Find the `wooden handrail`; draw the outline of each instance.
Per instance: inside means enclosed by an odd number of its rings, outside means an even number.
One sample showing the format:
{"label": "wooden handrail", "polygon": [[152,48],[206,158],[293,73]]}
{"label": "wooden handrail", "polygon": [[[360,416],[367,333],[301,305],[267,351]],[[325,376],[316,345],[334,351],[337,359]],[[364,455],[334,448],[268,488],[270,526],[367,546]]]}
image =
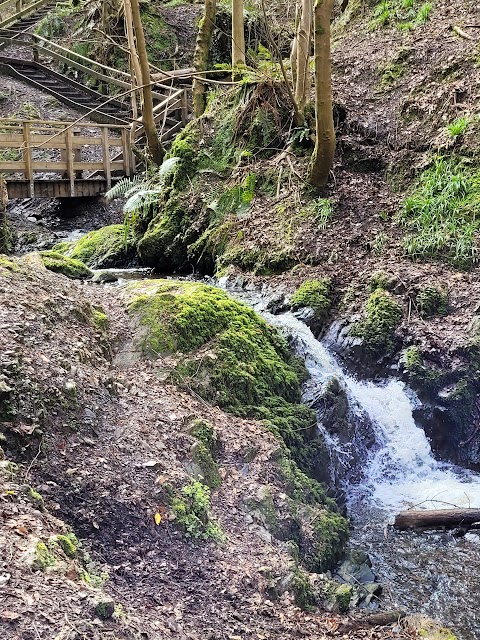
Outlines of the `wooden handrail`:
{"label": "wooden handrail", "polygon": [[18,20],[35,11],[51,1],[52,0],[34,0],[30,2],[26,0],[7,0],[0,4],[0,11],[4,8],[8,8],[8,6],[15,4],[16,12],[4,20],[0,22],[0,29],[3,29],[18,21]]}

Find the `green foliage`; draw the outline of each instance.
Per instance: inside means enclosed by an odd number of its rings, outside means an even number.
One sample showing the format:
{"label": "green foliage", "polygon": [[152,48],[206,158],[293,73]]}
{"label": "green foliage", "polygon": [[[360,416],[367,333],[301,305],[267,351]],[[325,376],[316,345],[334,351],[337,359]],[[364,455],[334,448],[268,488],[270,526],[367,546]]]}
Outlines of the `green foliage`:
{"label": "green foliage", "polygon": [[411,30],[427,21],[433,7],[430,2],[425,2],[420,5],[420,0],[382,0],[375,5],[373,12],[373,18],[368,25],[371,30],[395,24],[399,29],[406,30]]}
{"label": "green foliage", "polygon": [[316,319],[322,321],[326,319],[331,306],[330,292],[331,290],[331,280],[325,279],[309,280],[305,281],[295,292],[290,300],[291,308],[296,310],[302,307],[309,307],[313,309]]}
{"label": "green foliage", "polygon": [[362,338],[364,346],[369,353],[375,357],[380,357],[391,353],[394,346],[393,339],[393,335],[401,320],[402,314],[400,305],[394,300],[390,294],[381,289],[378,289],[370,295],[365,306],[364,318],[357,322],[351,331],[351,335]]}
{"label": "green foliage", "polygon": [[35,29],[35,33],[48,40],[54,40],[65,35],[68,28],[68,22],[66,19],[81,8],[81,3],[63,2],[53,7],[47,14],[38,24]]}
{"label": "green foliage", "polygon": [[223,191],[218,199],[209,204],[209,208],[215,214],[211,223],[215,224],[219,221],[223,221],[225,217],[230,214],[234,214],[238,217],[244,216],[248,211],[255,194],[256,178],[255,173],[249,173],[242,183]]}
{"label": "green foliage", "polygon": [[431,166],[422,173],[410,196],[406,198],[400,213],[400,220],[410,233],[404,239],[403,246],[407,255],[415,259],[444,259],[459,267],[468,267],[477,262],[476,234],[478,230],[480,211],[480,170],[469,167],[466,163],[453,158],[447,159],[441,156],[435,156]]}
{"label": "green foliage", "polygon": [[464,134],[468,128],[471,122],[470,118],[466,116],[463,116],[456,119],[451,123],[447,127],[447,132],[452,138],[456,138]]}
{"label": "green foliage", "polygon": [[386,246],[388,240],[388,236],[385,232],[381,232],[376,235],[371,244],[371,250],[374,255],[379,256],[383,253]]}
{"label": "green foliage", "polygon": [[408,376],[410,383],[416,386],[421,386],[423,389],[436,388],[441,379],[441,373],[425,365],[423,356],[420,347],[413,345],[406,349],[403,359],[404,368]]}
{"label": "green foliage", "polygon": [[314,219],[317,223],[320,229],[323,230],[327,227],[328,222],[332,220],[334,214],[332,205],[330,200],[325,198],[317,198],[309,203],[305,208],[304,211],[307,217]]}
{"label": "green foliage", "polygon": [[446,292],[434,286],[430,286],[428,285],[421,289],[416,298],[416,302],[419,312],[422,317],[430,317],[436,315],[446,315],[448,312],[448,296]]}
{"label": "green foliage", "polygon": [[201,540],[224,540],[224,534],[218,525],[212,520],[209,512],[210,502],[210,491],[208,487],[197,481],[193,481],[184,486],[178,496],[173,497],[171,504],[172,511],[175,516],[176,522],[185,532],[188,537]]}
{"label": "green foliage", "polygon": [[76,241],[69,243],[64,243],[54,246],[54,251],[58,251],[64,254],[68,258],[78,260],[93,268],[105,268],[123,265],[134,252],[134,241],[131,235],[125,236],[125,228],[123,224],[112,225],[90,232]]}
{"label": "green foliage", "polygon": [[66,276],[73,279],[88,279],[93,275],[91,270],[82,262],[79,260],[67,257],[56,251],[41,251],[40,255],[44,265],[48,270],[65,275]]}

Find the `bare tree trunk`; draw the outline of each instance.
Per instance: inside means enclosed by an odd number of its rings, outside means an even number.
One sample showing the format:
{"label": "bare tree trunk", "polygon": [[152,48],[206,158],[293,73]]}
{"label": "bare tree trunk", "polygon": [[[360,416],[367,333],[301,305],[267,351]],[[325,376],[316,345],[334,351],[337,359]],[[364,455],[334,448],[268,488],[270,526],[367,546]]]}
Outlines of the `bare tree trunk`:
{"label": "bare tree trunk", "polygon": [[153,109],[153,100],[151,84],[150,71],[142,22],[140,13],[139,0],[130,0],[138,54],[141,71],[143,99],[143,106],[142,119],[147,139],[147,146],[154,162],[158,165],[162,163],[165,153],[164,149],[160,142],[155,125]]}
{"label": "bare tree trunk", "polygon": [[295,95],[296,100],[299,110],[303,111],[310,98],[310,89],[311,85],[310,78],[310,67],[309,69],[313,21],[313,11],[312,0],[302,0],[301,16],[298,27],[297,38],[296,84]]}
{"label": "bare tree trunk", "polygon": [[245,52],[244,22],[243,5],[243,0],[232,0],[232,66],[234,67],[240,64],[244,65],[246,61]]}
{"label": "bare tree trunk", "polygon": [[290,61],[293,87],[296,88],[297,78],[297,66],[298,44],[298,32],[300,21],[300,8],[298,4],[296,5],[295,24],[295,35],[293,39],[290,57]]}
{"label": "bare tree trunk", "polygon": [[333,116],[331,77],[330,22],[333,6],[333,0],[316,0],[314,16],[315,74],[316,139],[315,147],[309,169],[308,181],[314,186],[321,187],[326,185],[333,162],[335,150],[335,134]]}
{"label": "bare tree trunk", "polygon": [[[205,0],[204,7],[204,15],[200,22],[198,32],[194,57],[194,64],[195,72],[200,75],[208,69],[208,60],[211,41],[215,25],[216,9],[216,0]],[[199,117],[204,113],[205,107],[205,83],[197,78],[193,79],[193,104],[195,117]]]}
{"label": "bare tree trunk", "polygon": [[[142,77],[138,54],[135,43],[135,39],[132,14],[130,0],[124,0],[124,16],[125,28],[130,56],[130,70],[132,82],[132,88],[141,86],[142,82]],[[131,95],[133,121],[131,129],[131,143],[135,143],[136,131],[136,122],[138,118],[138,101],[142,102],[142,92],[133,91]]]}

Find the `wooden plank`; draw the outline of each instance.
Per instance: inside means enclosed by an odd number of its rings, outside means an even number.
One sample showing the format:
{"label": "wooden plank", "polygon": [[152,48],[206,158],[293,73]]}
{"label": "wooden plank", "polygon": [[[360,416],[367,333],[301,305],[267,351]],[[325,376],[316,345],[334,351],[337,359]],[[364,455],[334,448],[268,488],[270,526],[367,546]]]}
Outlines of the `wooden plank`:
{"label": "wooden plank", "polygon": [[25,172],[26,178],[30,185],[30,193],[31,197],[34,197],[34,178],[32,164],[32,151],[30,145],[30,123],[26,121],[23,125],[24,145],[23,154],[25,165]]}
{"label": "wooden plank", "polygon": [[131,169],[130,159],[131,157],[130,142],[130,138],[126,131],[122,131],[123,160],[125,176],[130,177],[132,176]]}
{"label": "wooden plank", "polygon": [[186,87],[183,91],[182,97],[181,114],[182,125],[185,127],[187,125],[188,119],[188,96]]}
{"label": "wooden plank", "polygon": [[111,172],[110,155],[110,151],[108,141],[108,130],[103,128],[102,133],[102,147],[104,168],[104,172],[107,183],[107,190],[111,189]]}
{"label": "wooden plank", "polygon": [[75,194],[75,184],[74,161],[73,138],[73,134],[71,129],[69,129],[65,132],[66,148],[67,173],[70,183],[70,194],[73,198]]}

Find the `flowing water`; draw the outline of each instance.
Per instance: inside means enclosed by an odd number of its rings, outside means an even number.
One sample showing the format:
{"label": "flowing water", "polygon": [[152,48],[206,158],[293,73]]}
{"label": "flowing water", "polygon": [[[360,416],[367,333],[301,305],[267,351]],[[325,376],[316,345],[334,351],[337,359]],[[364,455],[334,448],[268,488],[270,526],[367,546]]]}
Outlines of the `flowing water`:
{"label": "flowing water", "polygon": [[307,326],[290,313],[275,315],[265,312],[260,301],[250,294],[234,292],[236,296],[255,307],[267,321],[289,335],[297,352],[304,358],[311,377],[305,388],[305,401],[313,402],[329,379],[335,376],[346,391],[350,408],[349,420],[361,430],[366,423],[373,430],[374,442],[359,458],[352,455],[352,451],[334,435],[327,433],[321,424],[332,459],[332,475],[341,469],[349,514],[353,523],[351,546],[369,552],[377,578],[384,586],[384,602],[414,612],[423,613],[440,620],[455,631],[461,640],[478,640],[480,636],[480,538],[474,533],[458,539],[450,533],[402,533],[394,531],[390,525],[396,513],[413,506],[420,508],[440,508],[450,505],[480,508],[480,475],[434,459],[430,445],[423,430],[416,426],[412,413],[419,400],[401,381],[392,378],[381,383],[359,381],[347,374],[329,351],[328,344],[317,341]]}

